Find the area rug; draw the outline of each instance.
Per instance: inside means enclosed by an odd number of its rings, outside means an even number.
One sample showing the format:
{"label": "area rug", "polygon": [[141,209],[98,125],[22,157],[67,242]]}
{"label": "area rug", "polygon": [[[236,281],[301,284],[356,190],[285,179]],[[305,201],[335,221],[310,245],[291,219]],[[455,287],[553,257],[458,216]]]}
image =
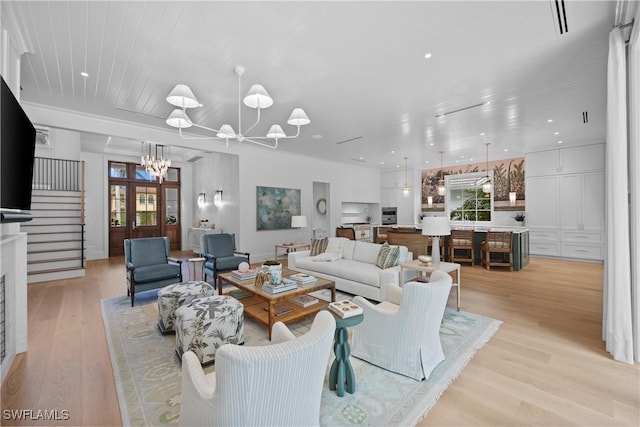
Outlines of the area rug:
{"label": "area rug", "polygon": [[[346,393],[342,398],[329,390],[327,373],[321,404],[321,425],[326,426],[397,426],[414,425],[425,416],[474,355],[493,335],[500,325],[500,321],[447,308],[440,333],[446,360],[435,369],[428,381],[418,381],[381,369],[355,358],[351,358],[356,378],[356,391],[353,395]],[[175,335],[162,336],[157,327],[157,298],[155,292],[136,294],[136,306],[131,308],[129,297],[119,297],[101,300],[102,312],[116,385],[123,425],[156,426],[178,424],[181,399],[181,367],[175,352]],[[266,327],[246,318],[245,323],[245,345],[264,345],[269,344]],[[297,336],[309,330],[312,317],[288,325]],[[205,368],[207,372],[216,370],[214,365]],[[346,295],[338,295],[339,300]]]}

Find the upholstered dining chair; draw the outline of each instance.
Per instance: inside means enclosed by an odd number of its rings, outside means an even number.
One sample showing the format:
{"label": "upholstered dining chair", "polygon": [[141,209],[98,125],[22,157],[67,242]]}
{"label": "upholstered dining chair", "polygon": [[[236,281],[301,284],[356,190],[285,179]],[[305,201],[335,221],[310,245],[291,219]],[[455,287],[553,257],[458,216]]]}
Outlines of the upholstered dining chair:
{"label": "upholstered dining chair", "polygon": [[401,288],[396,285],[387,285],[386,300],[376,305],[357,295],[352,301],[363,308],[364,320],[360,325],[353,327],[353,337],[352,356],[393,372],[407,376],[417,380],[428,379],[435,368],[445,359],[440,340],[439,331],[452,283],[451,275],[436,269],[431,275],[429,283],[408,282]]}
{"label": "upholstered dining chair", "polygon": [[151,238],[144,238],[124,239],[124,245],[127,287],[127,294],[131,299],[131,306],[134,306],[135,293],[163,287],[170,284],[182,282],[181,260],[170,256],[170,243],[168,237],[153,237]]}
{"label": "upholstered dining chair", "polygon": [[235,234],[220,233],[222,234],[205,234],[202,239],[203,256],[206,258],[204,266],[204,281],[208,275],[213,278],[215,288],[217,285],[218,273],[236,270],[241,262],[246,262],[250,264],[250,254],[247,252],[236,251]]}
{"label": "upholstered dining chair", "polygon": [[184,353],[182,359],[182,402],[179,421],[180,426],[319,426],[321,396],[335,329],[335,319],[327,310],[318,312],[309,331],[296,338],[282,322],[273,325],[272,344],[263,346],[240,346],[232,344],[223,345],[217,350],[215,373],[205,374],[196,355],[189,351]]}
{"label": "upholstered dining chair", "polygon": [[474,263],[474,230],[460,230],[452,229],[449,241],[449,261],[453,263],[467,262]]}
{"label": "upholstered dining chair", "polygon": [[[482,265],[486,267],[487,270],[490,270],[492,266],[502,266],[509,267],[510,271],[513,271],[513,254],[512,250],[513,240],[513,232],[509,232],[487,231],[485,240],[481,244],[480,248]],[[498,257],[491,258],[491,253],[498,253]]]}

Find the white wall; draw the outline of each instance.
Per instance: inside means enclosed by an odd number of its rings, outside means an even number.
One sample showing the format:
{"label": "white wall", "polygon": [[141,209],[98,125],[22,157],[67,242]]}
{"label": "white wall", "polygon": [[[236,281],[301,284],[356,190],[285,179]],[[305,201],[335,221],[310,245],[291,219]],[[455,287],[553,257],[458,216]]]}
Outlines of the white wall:
{"label": "white wall", "polygon": [[[240,193],[239,203],[240,213],[240,229],[242,233],[238,242],[238,248],[252,253],[251,259],[257,261],[274,257],[274,244],[298,240],[298,229],[256,231],[256,186],[292,188],[301,188],[301,214],[311,218],[315,209],[315,202],[313,194],[313,181],[329,183],[328,206],[327,212],[329,216],[328,235],[334,235],[333,231],[341,222],[341,205],[343,201],[374,203],[380,203],[380,171],[373,169],[351,165],[347,167],[344,163],[331,162],[289,154],[276,150],[268,150],[250,147],[242,147],[240,154],[239,171]],[[309,241],[312,236],[312,226],[300,230],[300,241]]]}

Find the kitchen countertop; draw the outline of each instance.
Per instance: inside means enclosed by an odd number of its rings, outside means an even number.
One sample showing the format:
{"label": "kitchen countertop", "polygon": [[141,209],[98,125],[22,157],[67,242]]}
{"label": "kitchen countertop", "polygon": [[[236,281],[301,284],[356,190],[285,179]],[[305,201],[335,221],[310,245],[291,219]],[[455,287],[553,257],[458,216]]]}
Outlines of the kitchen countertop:
{"label": "kitchen countertop", "polygon": [[[472,229],[477,232],[496,231],[511,231],[516,234],[518,234],[529,231],[529,229],[525,227],[511,226],[484,226],[462,225],[455,225],[450,228],[452,229],[465,230]],[[416,224],[414,225],[374,225],[374,227],[382,227],[403,228],[412,227],[417,230],[421,230],[421,225]]]}

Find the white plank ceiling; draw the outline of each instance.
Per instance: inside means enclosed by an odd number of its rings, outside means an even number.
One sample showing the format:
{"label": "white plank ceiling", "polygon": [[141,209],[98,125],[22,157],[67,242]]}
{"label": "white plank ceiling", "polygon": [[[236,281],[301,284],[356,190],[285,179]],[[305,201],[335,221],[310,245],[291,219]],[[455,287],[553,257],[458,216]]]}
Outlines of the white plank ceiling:
{"label": "white plank ceiling", "polygon": [[[559,147],[605,142],[607,36],[613,26],[616,3],[612,1],[564,1],[568,31],[560,33],[555,1],[523,1],[233,2],[103,1],[1,2],[3,20],[12,19],[31,48],[22,61],[22,100],[169,129],[164,121],[173,108],[164,99],[176,83],[187,83],[204,107],[188,111],[194,122],[217,129],[225,122],[237,127],[237,80],[232,68],[244,65],[243,95],[253,83],[262,83],[276,101],[252,133],[264,135],[271,124],[278,123],[291,135],[296,130],[285,123],[293,107],[303,107],[312,120],[297,139],[281,141],[279,150],[385,169],[402,165],[406,155],[412,168],[439,167],[439,150],[445,151],[445,165],[485,160],[485,140],[491,141],[490,159],[521,156],[524,152]],[[224,149],[224,142],[202,141],[202,149]],[[253,124],[255,111],[243,107],[243,123]],[[99,152],[108,138],[87,137]],[[140,142],[124,141],[136,154]]]}

